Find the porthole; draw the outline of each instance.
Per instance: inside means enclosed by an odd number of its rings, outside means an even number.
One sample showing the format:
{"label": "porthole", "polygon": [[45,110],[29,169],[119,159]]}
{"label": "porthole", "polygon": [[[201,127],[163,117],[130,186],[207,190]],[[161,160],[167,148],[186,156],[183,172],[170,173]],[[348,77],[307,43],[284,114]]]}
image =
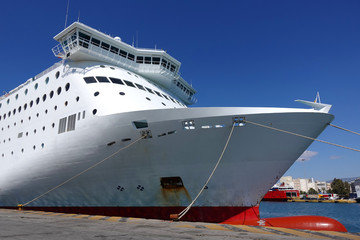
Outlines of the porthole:
{"label": "porthole", "polygon": [[49,77],[47,77],[45,81],[45,82],[47,85],[49,81]]}
{"label": "porthole", "polygon": [[124,96],[126,94],[123,92],[119,92],[120,95]]}
{"label": "porthole", "polygon": [[57,106],[54,106],[55,112],[57,110]]}
{"label": "porthole", "polygon": [[31,116],[28,117],[29,121],[31,120]]}
{"label": "porthole", "polygon": [[21,120],[21,123],[23,123],[23,120]]}
{"label": "porthole", "polygon": [[48,112],[47,108],[45,111],[45,114],[49,113]]}
{"label": "porthole", "polygon": [[44,143],[43,144],[42,142],[41,147],[44,148]]}
{"label": "porthole", "polygon": [[27,108],[27,104],[24,104],[24,110],[28,109]]}
{"label": "porthole", "polygon": [[68,82],[65,87],[65,90],[68,91],[70,87],[70,84]]}
{"label": "porthole", "polygon": [[6,114],[3,115],[4,121],[6,118]]}
{"label": "porthole", "polygon": [[105,68],[105,66],[104,65],[100,65],[100,67]]}
{"label": "porthole", "polygon": [[16,109],[13,110],[13,115],[15,115],[16,111]]}
{"label": "porthole", "polygon": [[24,92],[26,96],[28,93],[28,89],[24,89],[26,90]]}
{"label": "porthole", "polygon": [[33,147],[34,151],[36,148],[35,144]]}
{"label": "porthole", "polygon": [[166,106],[166,104],[162,102],[162,105]]}
{"label": "porthole", "polygon": [[57,94],[60,95],[62,89],[61,88],[60,86],[57,90]]}
{"label": "porthole", "polygon": [[60,73],[61,72],[57,71],[55,76],[57,80],[59,77]]}
{"label": "porthole", "polygon": [[51,91],[49,95],[50,95],[50,98],[52,98],[54,94],[54,91]]}
{"label": "porthole", "polygon": [[8,105],[10,103],[10,99],[8,99],[7,102]]}
{"label": "porthole", "polygon": [[78,102],[80,98],[79,99],[79,95],[76,99],[77,103]]}
{"label": "porthole", "polygon": [[34,129],[34,133],[35,135],[37,131],[35,130],[37,129]]}
{"label": "porthole", "polygon": [[99,94],[98,90],[97,92],[94,93],[94,96],[98,96]]}
{"label": "porthole", "polygon": [[36,100],[36,105],[38,105],[40,101],[40,100],[39,96]]}
{"label": "porthole", "polygon": [[52,123],[52,128],[56,127],[55,126],[55,123]]}
{"label": "porthole", "polygon": [[11,115],[11,111],[8,112],[8,117],[12,116]]}
{"label": "porthole", "polygon": [[17,93],[15,97],[17,101],[18,98],[19,96]]}
{"label": "porthole", "polygon": [[95,109],[92,111],[93,115],[96,115],[97,111],[97,109]]}
{"label": "porthole", "polygon": [[2,105],[0,102],[0,109]]}
{"label": "porthole", "polygon": [[36,116],[39,117],[39,113],[37,113]]}
{"label": "porthole", "polygon": [[24,150],[24,149],[21,150],[23,154]]}
{"label": "porthole", "polygon": [[110,69],[115,70],[115,68],[114,67],[110,67]]}
{"label": "porthole", "polygon": [[149,101],[151,101],[151,99],[147,97],[145,98]]}
{"label": "porthole", "polygon": [[28,132],[26,132],[26,136],[28,136]]}
{"label": "porthole", "polygon": [[66,101],[65,104],[66,107],[68,105],[68,101]]}
{"label": "porthole", "polygon": [[42,98],[42,99],[44,103],[47,97],[47,95],[45,93]]}
{"label": "porthole", "polygon": [[46,128],[45,127],[44,125],[42,129],[44,132]]}
{"label": "porthole", "polygon": [[18,112],[20,113],[22,109],[22,107],[20,105],[18,108]]}
{"label": "porthole", "polygon": [[36,91],[38,87],[38,83],[36,83],[34,87],[35,89]]}
{"label": "porthole", "polygon": [[33,105],[33,101],[31,101],[29,105],[30,105],[30,109]]}

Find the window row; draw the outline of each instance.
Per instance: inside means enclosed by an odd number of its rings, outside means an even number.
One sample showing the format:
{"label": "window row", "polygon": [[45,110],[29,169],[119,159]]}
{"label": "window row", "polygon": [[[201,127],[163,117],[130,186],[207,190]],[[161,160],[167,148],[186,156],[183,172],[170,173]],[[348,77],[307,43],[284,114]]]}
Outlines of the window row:
{"label": "window row", "polygon": [[[60,73],[58,70],[55,75],[56,80],[59,77]],[[37,82],[34,86],[34,89],[37,90],[39,85]],[[45,83],[48,84],[50,79],[49,78],[48,76],[45,80]],[[28,89],[25,89],[24,94],[27,95],[28,93]],[[16,100],[18,100],[19,96],[19,94],[16,94],[15,97]],[[10,100],[11,101],[9,97],[6,102],[8,104],[10,104]],[[2,107],[2,103],[0,103],[0,108]],[[32,80],[35,81],[35,79]],[[4,96],[7,97],[7,95]]]}
{"label": "window row", "polygon": [[118,78],[108,77],[110,78],[103,76],[97,76],[95,77],[91,76],[89,77],[84,77],[84,81],[88,84],[97,83],[111,83],[129,86],[130,87],[139,89],[143,91],[146,91],[150,93],[166,99],[173,102],[179,104],[177,105],[185,106],[177,100],[171,97],[161,93],[155,90],[153,90],[140,84],[131,82],[131,81],[126,80],[122,80]]}
{"label": "window row", "polygon": [[[135,61],[135,55],[124,50],[116,46],[111,45],[94,37],[89,35],[82,32],[78,32],[78,42],[77,39],[76,31],[68,38],[62,42],[62,46],[67,53],[71,48],[76,47],[77,43],[81,46],[85,48],[89,48],[90,43],[93,46],[98,47],[104,50],[109,51],[112,53],[120,56],[131,61]],[[158,65],[161,63],[162,67],[174,72],[177,70],[178,66],[174,63],[164,57],[158,56],[136,56],[136,63],[143,64],[149,64]]]}
{"label": "window row", "polygon": [[[47,94],[44,94],[41,98],[39,97],[35,100],[33,102],[33,100],[28,103],[26,103],[22,106],[17,107],[19,108],[14,108],[13,110],[8,112],[9,113],[0,114],[0,121],[6,119],[6,117],[10,117],[12,115],[16,115],[14,114],[19,113],[23,110],[25,111],[29,106],[29,108],[33,107],[34,104],[38,105],[41,101],[44,102],[47,100]],[[60,86],[56,91],[56,95],[60,95],[62,91],[62,89]],[[70,83],[67,83],[65,86],[65,91],[69,91],[70,87]],[[49,97],[50,99],[54,97],[55,93],[54,91],[52,91],[49,93]],[[79,97],[78,96],[76,100],[79,101]]]}
{"label": "window row", "polygon": [[[46,146],[45,145],[43,142],[40,146],[40,149],[42,149]],[[32,149],[35,150],[37,149],[36,145],[33,145]],[[25,151],[25,150],[23,147],[21,150],[21,153],[24,153]],[[11,155],[14,155],[14,151],[11,151]],[[5,153],[2,153],[2,157],[5,157]]]}
{"label": "window row", "polygon": [[[68,106],[69,102],[68,104],[68,101],[65,101],[64,105],[67,106]],[[55,112],[58,108],[58,107],[56,104],[54,107]],[[22,118],[20,122],[22,125],[24,122],[24,121]],[[30,115],[28,118],[29,122],[32,119]],[[37,112],[36,117],[38,117],[41,115],[38,113]],[[48,112],[47,108],[45,111],[45,114],[49,113]],[[5,130],[3,126],[1,129],[1,131],[4,131]],[[13,125],[16,126],[17,124],[15,121]],[[7,125],[7,128],[10,129],[10,125]],[[79,97],[77,97],[77,102],[79,99]],[[84,118],[85,116],[85,112],[83,117]]]}

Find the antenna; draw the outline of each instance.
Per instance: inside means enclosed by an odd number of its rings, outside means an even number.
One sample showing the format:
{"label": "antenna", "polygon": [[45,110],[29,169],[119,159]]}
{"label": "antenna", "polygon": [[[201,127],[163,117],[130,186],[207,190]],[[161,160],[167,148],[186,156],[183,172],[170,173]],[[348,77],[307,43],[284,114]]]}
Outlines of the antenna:
{"label": "antenna", "polygon": [[138,48],[138,31],[136,31],[136,48]]}
{"label": "antenna", "polygon": [[68,0],[67,7],[66,16],[65,20],[65,24],[64,29],[65,29],[67,25],[67,21],[69,8],[69,4],[70,0]]}
{"label": "antenna", "polygon": [[80,22],[80,9],[78,15],[78,20],[76,21]]}

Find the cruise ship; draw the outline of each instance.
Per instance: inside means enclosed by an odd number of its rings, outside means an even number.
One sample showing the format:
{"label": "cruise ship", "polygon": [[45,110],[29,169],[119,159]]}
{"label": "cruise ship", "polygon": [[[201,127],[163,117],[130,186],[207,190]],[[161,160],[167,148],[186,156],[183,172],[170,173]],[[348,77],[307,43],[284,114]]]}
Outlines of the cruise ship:
{"label": "cruise ship", "polygon": [[196,90],[180,76],[180,62],[163,50],[138,48],[124,42],[118,37],[113,37],[79,22],[75,22],[54,37],[58,44],[52,50],[59,61],[49,68],[28,80],[0,98],[0,208],[15,208],[22,204],[26,209],[161,219],[170,219],[170,215],[179,213],[191,203],[192,207],[181,220],[189,221],[222,222],[248,211],[258,212],[259,202],[266,193],[309,146],[334,118],[329,112],[331,105],[300,100],[311,107],[304,108],[230,107],[216,107],[198,108],[189,106],[196,103]]}

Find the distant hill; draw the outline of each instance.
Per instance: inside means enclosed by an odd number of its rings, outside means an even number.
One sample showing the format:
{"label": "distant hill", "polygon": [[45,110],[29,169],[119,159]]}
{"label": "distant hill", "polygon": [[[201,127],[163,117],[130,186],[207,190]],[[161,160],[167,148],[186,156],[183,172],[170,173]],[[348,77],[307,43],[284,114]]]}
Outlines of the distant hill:
{"label": "distant hill", "polygon": [[[360,178],[360,177],[351,177],[347,178],[339,178],[343,181],[348,182],[356,181],[355,180]],[[330,180],[329,180],[325,182],[331,183],[333,180],[334,179]]]}

